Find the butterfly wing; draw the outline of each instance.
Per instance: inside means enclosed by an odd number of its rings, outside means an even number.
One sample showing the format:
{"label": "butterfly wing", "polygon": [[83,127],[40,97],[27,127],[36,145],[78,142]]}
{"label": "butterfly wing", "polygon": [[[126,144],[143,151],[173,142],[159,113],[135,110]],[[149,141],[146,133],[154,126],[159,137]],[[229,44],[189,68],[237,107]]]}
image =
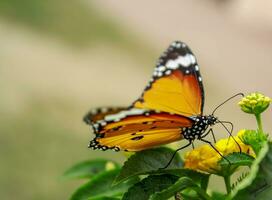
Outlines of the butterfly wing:
{"label": "butterfly wing", "polygon": [[99,132],[99,129],[101,125],[102,124],[96,123],[102,120],[108,115],[116,114],[117,113],[123,110],[125,110],[128,108],[120,107],[103,107],[101,108],[96,108],[91,110],[84,116],[83,120],[84,122],[92,127],[94,132],[95,133]]}
{"label": "butterfly wing", "polygon": [[[160,58],[150,82],[140,98],[129,108],[121,108],[90,114],[85,117],[85,121],[93,127],[96,137],[90,143],[90,147],[103,150],[112,149],[119,150],[138,151],[160,145],[165,144],[179,140],[183,138],[182,131],[184,127],[191,127],[194,122],[190,117],[197,115],[201,115],[203,111],[204,99],[204,93],[202,80],[196,60],[192,52],[184,43],[178,42],[174,42]],[[161,111],[157,114],[155,111]]]}
{"label": "butterfly wing", "polygon": [[162,56],[160,57],[150,82],[139,99],[133,104],[133,107],[145,109],[158,110],[165,112],[179,114],[179,115],[190,116],[201,115],[203,111],[204,101],[204,91],[202,83],[202,79],[199,70],[195,57],[187,45],[178,41],[172,43]]}
{"label": "butterfly wing", "polygon": [[93,122],[93,126],[96,127],[96,136],[90,143],[89,147],[96,149],[100,149],[104,150],[111,149],[117,150],[138,151],[156,146],[173,142],[179,140],[183,138],[182,131],[182,127],[190,127],[193,123],[192,119],[185,117],[176,115],[172,115],[167,113],[158,113],[141,109],[131,108],[132,109],[122,110],[119,112],[113,114],[107,115],[101,120],[97,120],[96,122]]}

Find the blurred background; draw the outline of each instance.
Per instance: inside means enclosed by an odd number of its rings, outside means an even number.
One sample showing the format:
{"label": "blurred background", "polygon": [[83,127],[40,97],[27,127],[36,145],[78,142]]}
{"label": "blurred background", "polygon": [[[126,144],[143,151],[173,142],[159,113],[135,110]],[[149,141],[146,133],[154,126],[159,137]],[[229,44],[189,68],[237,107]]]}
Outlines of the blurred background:
{"label": "blurred background", "polygon": [[[186,42],[193,50],[198,59],[205,85],[206,97],[205,113],[209,114],[216,105],[237,92],[250,92],[259,91],[271,97],[272,29],[272,2],[268,0],[257,1],[249,0],[194,0],[190,1],[176,0],[160,2],[153,0],[146,1],[96,0],[46,0],[0,0],[0,121],[0,152],[1,156],[0,173],[0,189],[1,199],[18,199],[22,200],[37,199],[67,199],[80,183],[75,181],[62,181],[61,174],[73,164],[80,161],[98,157],[110,158],[120,162],[124,160],[122,153],[93,151],[86,148],[92,135],[88,127],[82,121],[83,115],[91,108],[102,106],[128,105],[139,96],[150,77],[157,58],[174,39]],[[241,112],[237,106],[238,98],[222,107],[217,113],[218,118],[232,121],[235,125],[235,132],[242,128],[256,128],[254,118]],[[264,116],[264,126],[266,131],[271,131],[271,109]],[[218,127],[217,138],[227,137],[227,133]]]}

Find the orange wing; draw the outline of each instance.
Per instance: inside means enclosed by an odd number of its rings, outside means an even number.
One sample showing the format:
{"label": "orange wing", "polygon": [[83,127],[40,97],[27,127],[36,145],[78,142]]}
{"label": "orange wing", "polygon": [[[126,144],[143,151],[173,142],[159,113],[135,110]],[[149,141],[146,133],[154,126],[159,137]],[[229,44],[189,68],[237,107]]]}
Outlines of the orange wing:
{"label": "orange wing", "polygon": [[89,147],[91,147],[94,149],[100,149],[104,150],[111,149],[117,150],[138,151],[156,146],[173,142],[179,140],[183,138],[182,131],[182,127],[189,127],[192,125],[193,121],[189,118],[181,116],[168,114],[169,113],[161,113],[151,112],[146,110],[131,108],[133,109],[123,110],[117,113],[105,116],[103,120],[99,120],[92,124],[96,128],[96,136],[90,143]]}
{"label": "orange wing", "polygon": [[201,115],[203,111],[204,101],[204,93],[201,76],[199,70],[195,57],[187,45],[181,42],[174,42],[159,59],[159,61],[156,67],[152,78],[149,84],[146,88],[140,99],[133,103],[133,107],[145,109],[157,110],[170,113],[173,113],[186,116],[190,116]]}

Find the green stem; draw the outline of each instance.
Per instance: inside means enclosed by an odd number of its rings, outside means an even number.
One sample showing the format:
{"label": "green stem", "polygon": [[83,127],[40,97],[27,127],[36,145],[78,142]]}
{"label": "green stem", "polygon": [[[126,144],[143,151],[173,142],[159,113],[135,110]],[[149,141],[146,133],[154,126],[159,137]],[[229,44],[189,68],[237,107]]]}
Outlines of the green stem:
{"label": "green stem", "polygon": [[230,176],[228,175],[226,176],[224,176],[225,186],[226,186],[227,194],[230,194],[231,193],[231,189]]}
{"label": "green stem", "polygon": [[261,114],[255,114],[256,119],[258,127],[258,130],[263,133],[262,122],[261,118]]}
{"label": "green stem", "polygon": [[204,191],[200,188],[198,187],[194,187],[195,191],[199,194],[202,199],[207,200],[212,200],[210,196]]}

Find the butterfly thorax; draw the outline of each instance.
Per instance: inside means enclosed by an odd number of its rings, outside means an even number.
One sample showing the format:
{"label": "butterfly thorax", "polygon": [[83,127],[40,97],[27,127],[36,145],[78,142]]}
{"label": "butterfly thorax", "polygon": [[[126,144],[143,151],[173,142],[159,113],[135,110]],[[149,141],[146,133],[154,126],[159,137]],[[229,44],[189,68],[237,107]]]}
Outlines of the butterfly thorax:
{"label": "butterfly thorax", "polygon": [[194,124],[190,127],[184,127],[182,130],[182,135],[183,135],[185,139],[190,140],[200,139],[203,134],[205,133],[209,126],[215,125],[217,118],[212,115],[208,115],[206,116],[197,116],[192,118],[194,122]]}

